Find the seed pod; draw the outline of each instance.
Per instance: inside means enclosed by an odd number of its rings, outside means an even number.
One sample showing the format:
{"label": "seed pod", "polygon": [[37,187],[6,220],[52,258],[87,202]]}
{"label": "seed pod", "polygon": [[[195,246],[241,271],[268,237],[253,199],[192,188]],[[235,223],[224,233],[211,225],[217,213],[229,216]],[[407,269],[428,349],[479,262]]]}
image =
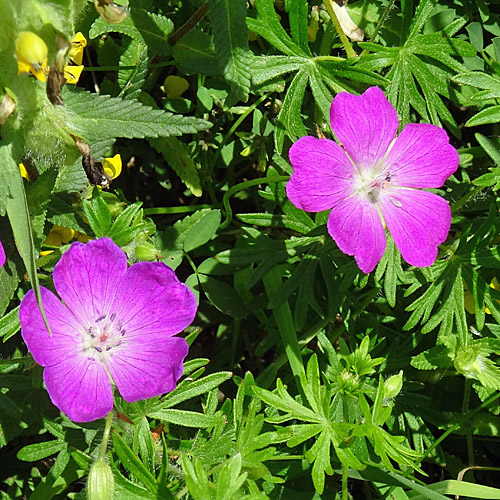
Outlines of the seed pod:
{"label": "seed pod", "polygon": [[87,481],[87,500],[112,500],[114,495],[114,476],[111,467],[103,460],[97,460],[91,467]]}

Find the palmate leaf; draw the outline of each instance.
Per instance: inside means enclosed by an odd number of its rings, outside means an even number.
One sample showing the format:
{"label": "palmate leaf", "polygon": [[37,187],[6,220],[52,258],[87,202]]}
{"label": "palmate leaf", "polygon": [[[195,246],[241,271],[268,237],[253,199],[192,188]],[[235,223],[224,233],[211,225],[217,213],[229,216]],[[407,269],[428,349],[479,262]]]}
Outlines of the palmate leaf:
{"label": "palmate leaf", "polygon": [[250,79],[248,68],[250,63],[251,53],[248,48],[248,40],[245,22],[246,12],[246,0],[209,0],[209,10],[215,45],[220,66],[223,70],[224,76],[231,86],[231,93],[227,100],[232,101],[247,101],[250,88]]}
{"label": "palmate leaf", "polygon": [[258,15],[257,19],[247,18],[247,24],[250,30],[257,33],[286,56],[266,56],[254,57],[251,62],[252,83],[257,86],[276,81],[280,77],[289,73],[295,73],[286,93],[282,107],[278,117],[275,138],[277,150],[282,151],[285,136],[295,139],[307,134],[302,122],[301,111],[305,92],[308,85],[311,89],[314,99],[324,118],[328,122],[331,102],[334,94],[343,90],[358,92],[352,82],[361,82],[367,85],[384,85],[388,82],[384,78],[370,70],[357,67],[340,58],[336,61],[325,61],[311,57],[304,31],[307,33],[307,16],[299,15],[306,7],[300,2],[291,4],[290,16],[292,39],[286,32],[279,21],[272,0],[257,0],[256,4]]}
{"label": "palmate leaf", "polygon": [[460,131],[456,122],[441,98],[452,99],[449,78],[458,72],[464,72],[465,68],[459,59],[463,57],[472,57],[477,54],[475,48],[466,41],[452,37],[465,22],[464,20],[457,20],[438,33],[418,34],[433,10],[434,2],[426,0],[420,2],[408,36],[402,47],[384,47],[370,42],[360,43],[361,47],[373,53],[359,59],[357,67],[372,70],[379,70],[390,67],[387,78],[392,83],[387,89],[387,96],[396,109],[403,124],[410,123],[410,106],[425,120],[440,126],[444,123],[459,138]]}
{"label": "palmate leaf", "polygon": [[146,106],[135,100],[124,100],[107,96],[101,96],[84,91],[74,89],[63,91],[64,106],[56,106],[49,111],[53,116],[55,123],[59,122],[62,128],[66,128],[74,135],[81,137],[90,144],[118,137],[133,138],[158,137],[178,136],[183,134],[194,133],[208,128],[212,125],[204,120],[192,117],[186,117],[169,113]]}

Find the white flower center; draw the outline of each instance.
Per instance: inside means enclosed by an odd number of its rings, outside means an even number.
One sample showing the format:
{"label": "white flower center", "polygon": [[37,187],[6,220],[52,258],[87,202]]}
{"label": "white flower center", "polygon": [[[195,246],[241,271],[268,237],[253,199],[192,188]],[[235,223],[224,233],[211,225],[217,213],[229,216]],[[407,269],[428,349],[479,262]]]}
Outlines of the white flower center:
{"label": "white flower center", "polygon": [[121,345],[126,332],[121,321],[116,316],[116,312],[109,315],[103,314],[97,317],[94,321],[83,333],[82,349],[86,356],[90,357],[96,360],[104,361],[112,357],[117,348]]}
{"label": "white flower center", "polygon": [[391,185],[391,172],[383,168],[381,169],[376,169],[372,170],[364,169],[358,171],[358,174],[355,178],[355,192],[356,194],[373,203],[377,203],[381,192],[388,190]]}

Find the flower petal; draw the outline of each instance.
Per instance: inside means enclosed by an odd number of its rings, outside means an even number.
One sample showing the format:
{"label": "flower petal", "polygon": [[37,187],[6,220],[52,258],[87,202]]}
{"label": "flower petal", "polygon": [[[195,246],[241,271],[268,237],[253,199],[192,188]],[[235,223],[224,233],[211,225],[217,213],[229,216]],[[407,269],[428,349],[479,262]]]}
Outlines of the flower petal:
{"label": "flower petal", "polygon": [[332,103],[330,112],[331,126],[334,133],[354,162],[360,168],[372,168],[383,158],[396,134],[398,127],[398,119],[396,111],[379,88],[371,87],[360,96],[353,95],[344,91],[336,95]]}
{"label": "flower petal", "polygon": [[5,252],[3,246],[1,242],[0,243],[0,268],[5,264],[6,258]]}
{"label": "flower petal", "polygon": [[21,335],[35,361],[42,366],[51,366],[59,363],[74,352],[81,343],[82,338],[77,321],[71,313],[52,292],[41,286],[40,290],[43,307],[51,330],[51,337],[44,323],[33,289],[29,291],[23,299],[20,306],[19,315],[21,326]]}
{"label": "flower petal", "polygon": [[436,260],[438,251],[437,246],[446,240],[451,222],[451,210],[446,200],[435,194],[426,191],[400,188],[402,189],[392,189],[379,200],[382,214],[398,248],[406,262],[414,266],[425,267],[432,265]]}
{"label": "flower petal", "polygon": [[134,349],[139,349],[147,336],[154,338],[156,342],[163,341],[164,337],[175,335],[191,324],[196,314],[197,306],[195,296],[185,284],[179,282],[173,270],[161,262],[140,262],[131,266],[126,272],[120,284],[119,290],[115,298],[112,308],[116,314],[116,318],[121,321],[127,342],[135,341]]}
{"label": "flower petal", "polygon": [[74,422],[88,422],[102,418],[113,409],[113,396],[110,381],[103,364],[93,359],[82,356],[76,356],[74,352],[59,364],[44,368],[44,379],[47,390],[53,403]]}
{"label": "flower petal", "polygon": [[448,134],[441,128],[431,124],[407,124],[396,140],[386,160],[391,176],[391,182],[400,186],[408,187],[435,188],[441,187],[449,176],[457,170],[459,162],[459,156],[455,148],[450,144]]}
{"label": "flower petal", "polygon": [[328,231],[339,247],[341,251],[349,255],[353,255],[360,269],[365,273],[371,272],[383,256],[386,246],[386,238],[384,229],[376,207],[373,203],[353,196],[342,202],[330,213],[327,226]]}
{"label": "flower petal", "polygon": [[127,343],[111,360],[108,364],[109,370],[120,393],[126,401],[132,402],[157,396],[173,390],[183,371],[183,361],[188,352],[188,344],[183,338],[147,335],[142,342]]}
{"label": "flower petal", "polygon": [[53,279],[56,290],[69,309],[75,314],[84,325],[89,325],[103,314],[107,314],[114,297],[119,287],[120,281],[127,268],[126,254],[110,238],[102,238],[83,244],[75,241],[61,258],[55,267],[53,273]]}
{"label": "flower petal", "polygon": [[22,300],[19,315],[22,329],[21,334],[35,361],[45,367],[44,378],[48,392],[53,403],[72,420],[78,422],[91,421],[105,416],[114,407],[110,381],[104,366],[80,353],[82,336],[76,319],[53,293],[40,286],[42,301],[52,335],[50,337],[43,321],[34,293],[31,289]]}
{"label": "flower petal", "polygon": [[298,208],[312,212],[317,212],[332,208],[340,201],[348,197],[352,190],[352,179],[354,172],[354,167],[342,148],[333,141],[326,139],[317,139],[313,137],[302,137],[290,147],[289,155],[294,171],[286,187],[288,196],[292,203]]}

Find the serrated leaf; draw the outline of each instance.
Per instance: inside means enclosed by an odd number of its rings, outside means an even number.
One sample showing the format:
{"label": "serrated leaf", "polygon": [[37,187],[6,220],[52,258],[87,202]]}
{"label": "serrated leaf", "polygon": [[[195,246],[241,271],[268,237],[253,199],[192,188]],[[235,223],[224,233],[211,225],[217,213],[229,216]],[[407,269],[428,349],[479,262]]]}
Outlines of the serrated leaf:
{"label": "serrated leaf", "polygon": [[119,97],[126,99],[135,99],[139,97],[149,69],[148,66],[149,61],[148,56],[148,51],[147,47],[133,39],[124,52],[121,54],[119,64],[121,66],[135,66],[135,69],[119,70],[117,80],[121,90]]}
{"label": "serrated leaf", "polygon": [[159,54],[164,54],[169,50],[168,37],[172,32],[174,27],[173,23],[169,18],[141,9],[131,8],[129,14],[125,20],[118,24],[108,24],[104,19],[100,17],[95,21],[90,29],[89,34],[90,38],[95,38],[103,34],[111,32],[116,32],[124,34],[139,42]]}
{"label": "serrated leaf", "polygon": [[54,440],[50,441],[28,445],[19,450],[16,457],[20,460],[31,462],[40,460],[48,457],[57,453],[67,446],[65,442],[61,440]]}
{"label": "serrated leaf", "polygon": [[172,55],[175,59],[176,63],[181,70],[187,73],[192,73],[215,76],[216,75],[222,75],[222,69],[220,68],[214,46],[213,38],[210,34],[194,29],[176,43],[172,49]]}
{"label": "serrated leaf", "polygon": [[252,53],[248,50],[248,39],[245,21],[246,13],[246,0],[209,0],[208,3],[215,46],[220,65],[223,70],[224,76],[230,85],[234,101],[247,101],[250,88],[250,76],[248,70]]}
{"label": "serrated leaf", "polygon": [[134,138],[178,136],[184,134],[193,133],[210,128],[211,124],[205,120],[177,115],[154,109],[135,100],[125,100],[74,89],[72,90],[63,90],[63,98],[66,105],[54,107],[52,111],[55,115],[55,120],[63,124],[75,135],[82,138],[89,143],[113,139],[117,137]]}

